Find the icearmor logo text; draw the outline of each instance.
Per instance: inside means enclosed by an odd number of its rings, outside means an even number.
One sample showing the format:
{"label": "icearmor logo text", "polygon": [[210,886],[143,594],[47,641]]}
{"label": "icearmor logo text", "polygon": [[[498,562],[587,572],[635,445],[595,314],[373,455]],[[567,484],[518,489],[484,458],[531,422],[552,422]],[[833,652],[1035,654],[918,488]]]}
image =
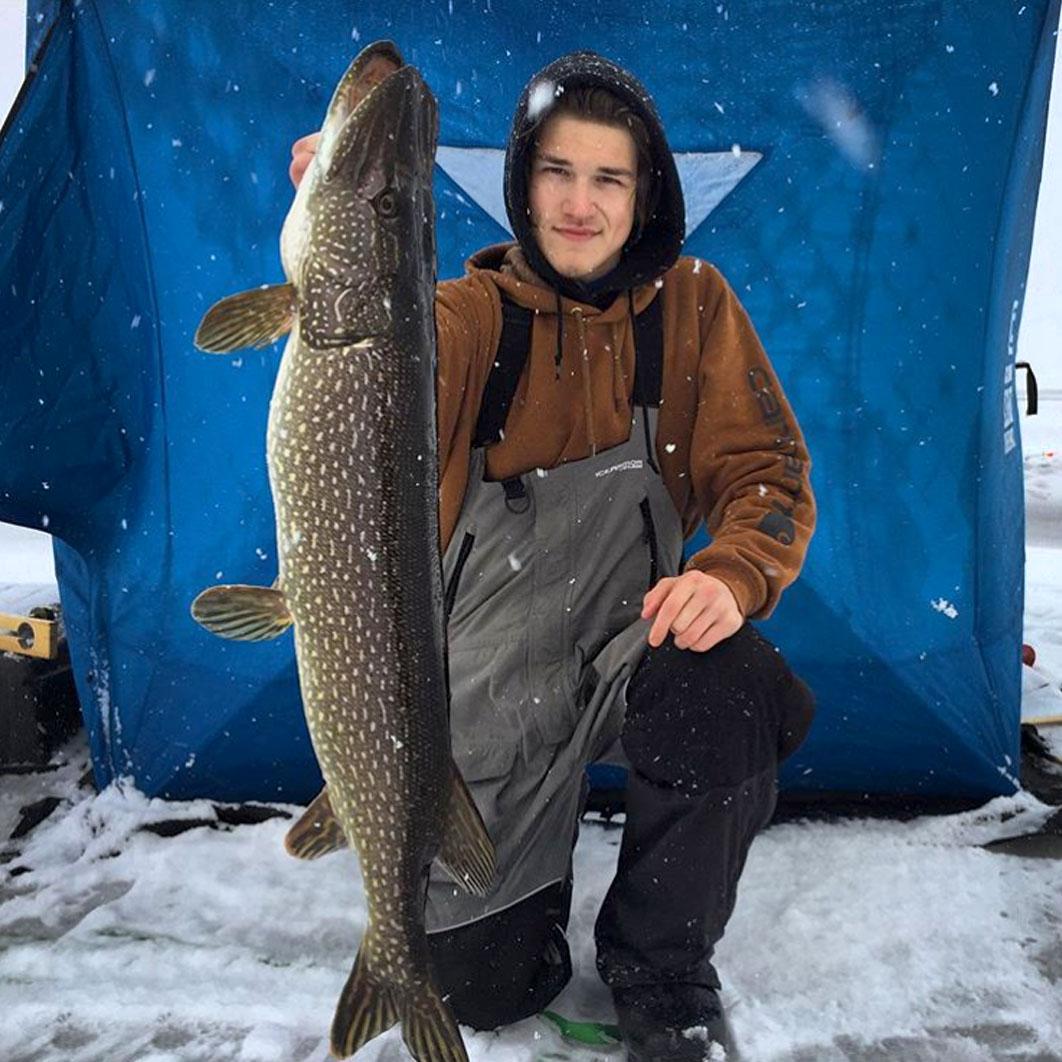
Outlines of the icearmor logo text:
{"label": "icearmor logo text", "polygon": [[596,472],[595,476],[599,478],[618,471],[643,469],[643,462],[641,459],[631,459],[614,465]]}

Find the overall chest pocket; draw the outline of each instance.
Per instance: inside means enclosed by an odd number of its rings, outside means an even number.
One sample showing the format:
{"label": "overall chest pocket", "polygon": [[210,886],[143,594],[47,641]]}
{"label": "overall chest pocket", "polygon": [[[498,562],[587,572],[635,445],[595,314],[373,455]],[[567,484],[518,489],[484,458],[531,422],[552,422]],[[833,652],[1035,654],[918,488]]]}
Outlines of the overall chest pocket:
{"label": "overall chest pocket", "polygon": [[446,621],[450,619],[460,585],[461,577],[469,555],[475,543],[475,534],[470,531],[466,531],[463,536],[458,551],[453,572],[450,575],[445,587],[444,598],[444,614]]}
{"label": "overall chest pocket", "polygon": [[642,499],[639,505],[643,523],[643,538],[647,548],[649,557],[649,572],[646,590],[651,589],[658,581],[660,569],[659,544],[651,505],[648,497]]}
{"label": "overall chest pocket", "polygon": [[485,645],[498,635],[524,628],[527,624],[533,560],[522,536],[501,531],[491,534],[473,528],[464,532],[444,585],[444,606],[451,641],[466,646]]}

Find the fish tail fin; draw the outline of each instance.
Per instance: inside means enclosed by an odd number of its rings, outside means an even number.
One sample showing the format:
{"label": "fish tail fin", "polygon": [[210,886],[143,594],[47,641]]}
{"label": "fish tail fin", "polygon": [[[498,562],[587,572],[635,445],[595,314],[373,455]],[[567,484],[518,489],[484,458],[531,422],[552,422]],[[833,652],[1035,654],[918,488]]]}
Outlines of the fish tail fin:
{"label": "fish tail fin", "polygon": [[404,992],[391,982],[377,976],[372,969],[371,952],[367,937],[358,954],[337,1006],[331,1030],[330,1043],[331,1053],[338,1058],[346,1058],[357,1052],[363,1045],[401,1021],[404,1041],[417,1062],[469,1062],[457,1024],[445,1003],[428,978],[418,980],[412,990]]}
{"label": "fish tail fin", "polygon": [[437,859],[455,881],[471,894],[484,897],[490,892],[495,873],[495,849],[478,810],[456,764],[451,764],[451,792],[439,851]]}
{"label": "fish tail fin", "polygon": [[363,941],[337,1005],[331,1029],[330,1044],[332,1054],[339,1059],[349,1057],[367,1042],[396,1024],[401,1019],[393,985],[374,975],[368,955],[367,941]]}
{"label": "fish tail fin", "polygon": [[468,1062],[468,1058],[458,1026],[446,1004],[432,985],[428,982],[419,993],[408,997],[403,1008],[403,1039],[409,1051],[418,1062]]}
{"label": "fish tail fin", "polygon": [[284,842],[286,851],[296,858],[312,860],[347,846],[347,839],[332,807],[326,786],[286,834]]}

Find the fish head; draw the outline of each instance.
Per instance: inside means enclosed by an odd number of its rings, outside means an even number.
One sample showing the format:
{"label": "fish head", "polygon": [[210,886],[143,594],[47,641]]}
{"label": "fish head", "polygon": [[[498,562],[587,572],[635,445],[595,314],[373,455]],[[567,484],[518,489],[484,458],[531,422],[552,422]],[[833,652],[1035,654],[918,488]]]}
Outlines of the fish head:
{"label": "fish head", "polygon": [[310,249],[310,206],[323,179],[323,175],[334,152],[338,137],[349,117],[371,90],[404,65],[404,61],[396,46],[391,41],[383,40],[369,44],[352,61],[334,90],[321,127],[316,151],[297,188],[294,200],[285,219],[281,235],[281,257],[287,279],[294,283],[298,282]]}
{"label": "fish head", "polygon": [[299,330],[311,347],[327,347],[368,345],[381,336],[393,332],[401,300],[417,289],[416,279],[434,280],[434,221],[431,188],[438,124],[436,101],[416,68],[402,65],[369,89],[342,123],[321,163],[320,177],[310,205],[310,240],[300,284]]}

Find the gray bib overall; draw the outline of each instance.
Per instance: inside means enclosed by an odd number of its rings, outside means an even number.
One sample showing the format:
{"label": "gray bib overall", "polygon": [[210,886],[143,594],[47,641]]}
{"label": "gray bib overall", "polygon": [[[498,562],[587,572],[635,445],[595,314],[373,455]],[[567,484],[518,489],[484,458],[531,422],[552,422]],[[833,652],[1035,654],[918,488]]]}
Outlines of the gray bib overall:
{"label": "gray bib overall", "polygon": [[448,605],[452,751],[497,848],[497,886],[486,900],[465,894],[436,865],[428,889],[427,926],[431,932],[462,926],[502,910],[567,876],[584,782],[584,766],[605,753],[621,734],[627,682],[643,653],[650,623],[639,618],[644,594],[660,578],[678,573],[682,547],[681,522],[654,461],[657,410],[637,406],[627,442],[586,458],[503,482],[484,480],[485,448],[474,449],[462,511],[443,559]]}

